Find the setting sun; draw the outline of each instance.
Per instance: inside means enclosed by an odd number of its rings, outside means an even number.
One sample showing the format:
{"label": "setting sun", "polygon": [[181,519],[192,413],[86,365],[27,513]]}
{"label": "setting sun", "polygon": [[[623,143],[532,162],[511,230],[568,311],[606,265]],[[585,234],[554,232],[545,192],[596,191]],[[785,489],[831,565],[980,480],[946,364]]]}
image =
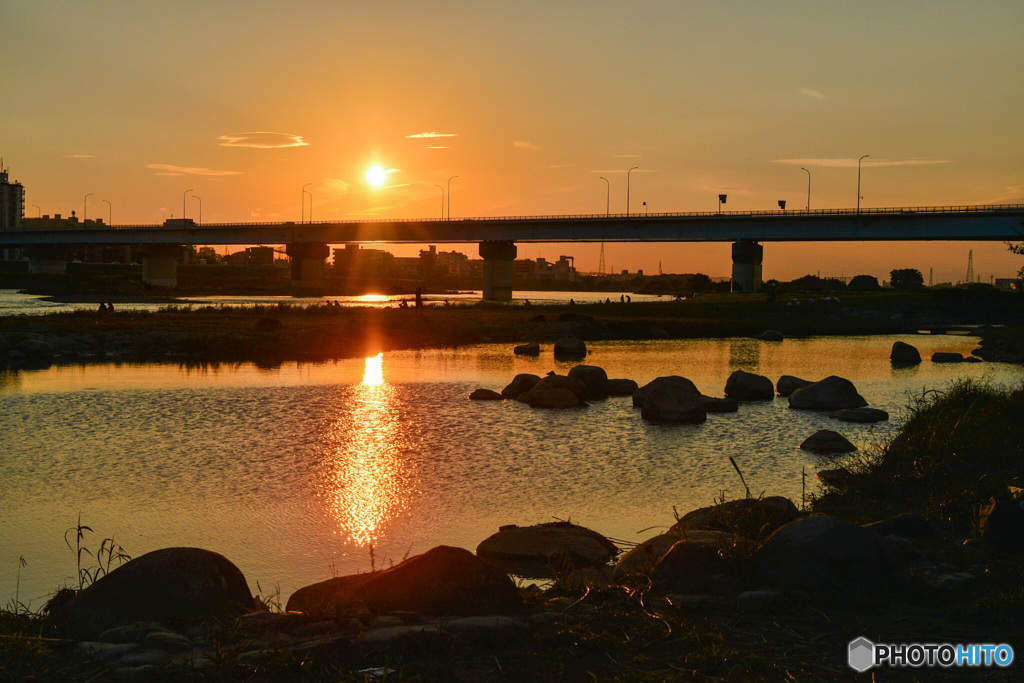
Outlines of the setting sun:
{"label": "setting sun", "polygon": [[373,166],[366,172],[366,178],[369,183],[374,186],[381,186],[387,181],[387,171],[379,166]]}

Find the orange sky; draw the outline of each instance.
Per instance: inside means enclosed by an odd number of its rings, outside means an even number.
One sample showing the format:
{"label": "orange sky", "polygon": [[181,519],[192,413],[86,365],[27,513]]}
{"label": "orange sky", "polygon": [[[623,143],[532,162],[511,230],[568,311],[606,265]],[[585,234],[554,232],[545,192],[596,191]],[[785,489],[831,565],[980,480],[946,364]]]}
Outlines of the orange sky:
{"label": "orange sky", "polygon": [[[848,208],[856,205],[857,160],[862,154],[863,207],[1024,203],[1024,40],[1023,2],[517,2],[192,2],[4,0],[0,5],[0,155],[26,190],[26,215],[83,212],[87,192],[89,217],[112,215],[114,223],[152,223],[181,214],[185,189],[202,198],[203,221],[299,220],[303,185],[310,182],[314,219],[440,216],[441,189],[452,175],[451,216],[604,213],[608,177],[613,212],[626,210],[626,169],[637,165],[630,182],[631,210],[652,212],[716,210],[718,193],[728,193],[727,210],[773,209],[780,198],[796,209],[807,204],[807,170],[811,171],[811,208]],[[1011,276],[1021,263],[1000,244],[766,244],[764,277],[872,274],[884,279],[891,268],[914,267],[942,282],[963,279],[969,248],[981,278]],[[631,270],[730,274],[729,245],[606,245],[606,265]],[[520,245],[521,257],[573,255],[580,270],[597,270],[597,245]],[[382,188],[369,186],[365,171],[376,164],[390,171]],[[185,211],[197,218],[199,202],[189,198]],[[415,253],[412,246],[391,249],[397,254]]]}

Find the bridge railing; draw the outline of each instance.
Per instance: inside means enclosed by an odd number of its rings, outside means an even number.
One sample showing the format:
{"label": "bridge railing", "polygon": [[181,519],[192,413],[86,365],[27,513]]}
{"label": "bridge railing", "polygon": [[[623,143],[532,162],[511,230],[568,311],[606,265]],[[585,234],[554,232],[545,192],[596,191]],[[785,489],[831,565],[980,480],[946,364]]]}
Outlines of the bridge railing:
{"label": "bridge railing", "polygon": [[[557,220],[595,220],[705,218],[738,218],[757,217],[790,219],[841,216],[875,216],[937,214],[955,215],[962,214],[986,214],[1015,213],[1024,211],[1024,204],[1000,205],[964,205],[872,208],[868,209],[834,209],[794,210],[679,212],[653,213],[571,214],[467,217],[450,219],[432,218],[399,218],[347,219],[299,223],[279,221],[208,223],[185,226],[158,224],[126,224],[103,226],[109,229],[146,229],[159,228],[200,230],[214,228],[273,226],[283,229],[323,225],[344,225],[410,223],[497,222],[517,221],[528,222],[543,222]],[[35,228],[41,230],[60,230],[66,226],[51,228],[47,227]],[[71,231],[81,230],[85,226],[67,227]]]}

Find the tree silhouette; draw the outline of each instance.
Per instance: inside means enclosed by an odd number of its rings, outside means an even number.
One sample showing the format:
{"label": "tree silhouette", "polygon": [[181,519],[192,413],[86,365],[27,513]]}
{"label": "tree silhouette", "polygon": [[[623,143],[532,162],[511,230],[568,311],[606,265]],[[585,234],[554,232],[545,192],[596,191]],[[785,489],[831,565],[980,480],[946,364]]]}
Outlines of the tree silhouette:
{"label": "tree silhouette", "polygon": [[923,276],[918,269],[906,268],[904,269],[895,269],[890,272],[890,284],[895,289],[903,291],[908,291],[922,288],[924,283]]}

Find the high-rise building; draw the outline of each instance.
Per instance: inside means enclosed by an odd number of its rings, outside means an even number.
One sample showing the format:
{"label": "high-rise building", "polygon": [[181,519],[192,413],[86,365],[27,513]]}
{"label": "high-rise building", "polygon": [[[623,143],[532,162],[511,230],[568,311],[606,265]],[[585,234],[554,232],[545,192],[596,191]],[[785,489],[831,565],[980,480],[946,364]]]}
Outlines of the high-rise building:
{"label": "high-rise building", "polygon": [[0,230],[17,230],[21,229],[24,212],[24,187],[18,182],[10,183],[7,169],[0,167]]}

